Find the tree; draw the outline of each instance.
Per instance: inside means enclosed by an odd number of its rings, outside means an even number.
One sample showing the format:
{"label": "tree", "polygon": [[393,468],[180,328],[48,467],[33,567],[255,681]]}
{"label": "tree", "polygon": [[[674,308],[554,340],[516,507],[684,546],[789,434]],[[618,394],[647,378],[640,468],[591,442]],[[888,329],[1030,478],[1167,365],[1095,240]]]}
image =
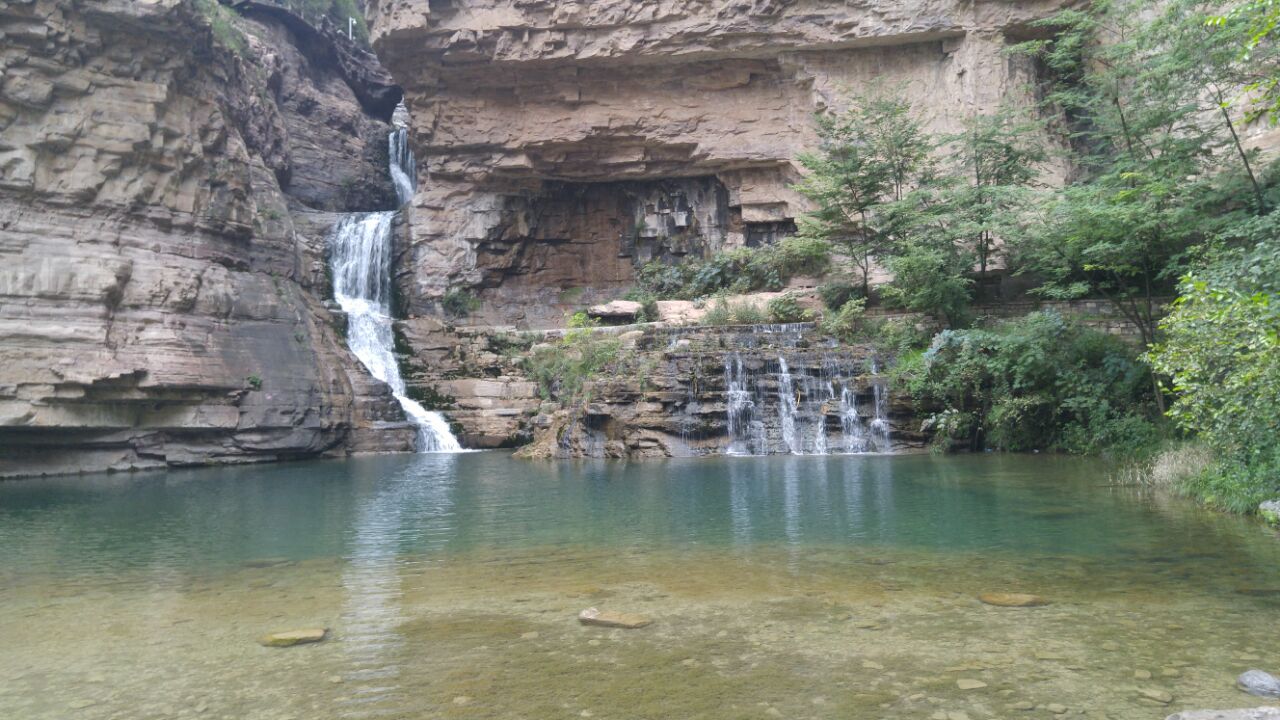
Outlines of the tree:
{"label": "tree", "polygon": [[959,225],[958,235],[968,239],[976,255],[980,280],[985,278],[999,238],[1018,230],[1017,224],[1028,198],[1027,193],[1039,174],[1039,165],[1048,158],[1042,146],[1041,125],[1004,106],[993,114],[975,116],[966,120],[964,131],[952,138],[954,172],[969,181],[955,184],[951,201],[956,214],[952,221]]}
{"label": "tree", "polygon": [[1148,359],[1160,371],[1170,376],[1177,396],[1168,413],[1180,427],[1206,441],[1220,461],[1217,471],[1202,479],[1202,492],[1213,502],[1241,511],[1253,511],[1259,502],[1280,495],[1280,359],[1280,215],[1248,219],[1220,236],[1203,267],[1185,275],[1172,313],[1161,323],[1166,337],[1149,352]]}
{"label": "tree", "polygon": [[1201,2],[1173,0],[1151,19],[1148,4],[1131,0],[1099,0],[1090,11],[1071,10],[1048,21],[1058,32],[1052,41],[1025,44],[1021,49],[1036,54],[1055,79],[1046,92],[1048,106],[1061,112],[1071,130],[1078,181],[1046,198],[1035,230],[1020,237],[1016,251],[1025,271],[1036,273],[1045,281],[1039,292],[1055,299],[1103,295],[1137,328],[1145,345],[1156,342],[1161,297],[1173,291],[1188,249],[1216,231],[1241,204],[1219,192],[1230,181],[1233,156],[1252,190],[1254,212],[1266,211],[1263,189],[1236,134],[1229,113],[1220,112],[1221,85],[1232,80],[1231,55],[1220,50]]}
{"label": "tree", "polygon": [[818,152],[800,154],[799,161],[810,173],[795,187],[815,204],[815,210],[800,219],[800,235],[828,241],[844,249],[861,273],[863,295],[868,294],[870,274],[876,257],[885,251],[888,239],[877,212],[885,203],[902,199],[928,165],[932,144],[907,102],[878,90],[871,95],[854,97],[848,109],[840,114],[820,114],[816,120],[821,143]]}

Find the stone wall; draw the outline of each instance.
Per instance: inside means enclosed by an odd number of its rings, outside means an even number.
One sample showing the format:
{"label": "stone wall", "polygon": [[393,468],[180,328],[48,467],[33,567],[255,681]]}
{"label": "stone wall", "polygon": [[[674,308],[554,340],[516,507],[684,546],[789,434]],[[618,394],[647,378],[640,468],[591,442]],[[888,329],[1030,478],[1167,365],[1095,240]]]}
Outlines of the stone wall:
{"label": "stone wall", "polygon": [[12,0],[0,6],[0,334],[0,475],[265,460],[412,446],[412,432],[384,387],[372,381],[348,352],[323,298],[328,293],[323,242],[336,212],[386,207],[393,195],[384,177],[386,124],[367,115],[336,69],[311,63],[288,28],[269,19],[245,20],[207,3],[235,29],[236,50],[216,38],[198,4],[189,0]]}

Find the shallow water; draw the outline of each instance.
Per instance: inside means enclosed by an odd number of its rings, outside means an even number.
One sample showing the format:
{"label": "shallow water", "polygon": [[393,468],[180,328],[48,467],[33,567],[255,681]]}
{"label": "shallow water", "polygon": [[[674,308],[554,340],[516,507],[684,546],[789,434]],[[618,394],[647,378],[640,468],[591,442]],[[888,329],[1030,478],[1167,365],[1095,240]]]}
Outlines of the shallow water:
{"label": "shallow water", "polygon": [[[1206,513],[1183,502],[1112,488],[1098,463],[1053,457],[808,457],[724,458],[645,463],[525,463],[499,453],[392,456],[274,466],[0,483],[0,718],[299,718],[809,718],[1052,717],[1048,705],[1063,704],[1069,717],[1160,718],[1182,708],[1261,706],[1232,687],[1235,675],[1250,666],[1280,671],[1280,539],[1253,523]],[[633,632],[580,626],[575,614],[588,607],[649,614],[656,624]],[[325,643],[286,649],[261,648],[255,639],[265,633],[318,625],[332,631]],[[1010,609],[981,605],[974,596],[985,591],[1033,591],[1053,601],[1047,607]],[[1142,697],[1141,690],[1170,693],[1168,705]],[[961,691],[959,680],[978,680],[986,686]]]}

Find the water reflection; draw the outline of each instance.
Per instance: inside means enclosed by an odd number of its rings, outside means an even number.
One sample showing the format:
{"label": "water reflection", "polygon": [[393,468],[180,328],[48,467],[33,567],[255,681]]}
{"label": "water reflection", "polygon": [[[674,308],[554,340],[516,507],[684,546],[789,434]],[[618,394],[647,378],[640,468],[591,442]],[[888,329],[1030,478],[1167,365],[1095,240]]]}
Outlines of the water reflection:
{"label": "water reflection", "polygon": [[342,648],[349,657],[349,669],[343,679],[355,683],[351,696],[342,701],[342,716],[356,718],[405,712],[399,659],[405,640],[396,630],[405,620],[402,608],[401,554],[408,548],[436,553],[449,542],[456,478],[456,454],[415,455],[412,462],[386,477],[376,465],[356,469],[351,480],[361,491],[341,580],[346,599]]}

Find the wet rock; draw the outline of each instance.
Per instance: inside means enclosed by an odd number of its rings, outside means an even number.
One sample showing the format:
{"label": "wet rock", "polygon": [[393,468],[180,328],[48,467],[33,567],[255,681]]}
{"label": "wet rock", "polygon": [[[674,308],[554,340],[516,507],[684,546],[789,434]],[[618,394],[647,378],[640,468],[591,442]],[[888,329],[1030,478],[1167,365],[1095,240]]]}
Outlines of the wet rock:
{"label": "wet rock", "polygon": [[1057,703],[1052,703],[1045,706],[1045,709],[1049,712],[1058,715],[1065,714],[1068,710],[1067,706]]}
{"label": "wet rock", "polygon": [[973,679],[964,678],[957,680],[957,687],[961,690],[966,690],[964,691],[979,689],[987,687],[987,683]]}
{"label": "wet rock", "polygon": [[289,647],[301,644],[314,643],[324,640],[327,635],[327,629],[321,628],[310,628],[282,632],[265,635],[258,640],[260,644],[267,647]]}
{"label": "wet rock", "polygon": [[1273,525],[1280,525],[1280,499],[1266,501],[1261,503],[1258,508],[1259,514],[1264,520]]}
{"label": "wet rock", "polygon": [[1152,674],[1149,670],[1140,669],[1134,671],[1133,676],[1135,679],[1142,680],[1149,680],[1152,678]]}
{"label": "wet rock", "polygon": [[596,608],[589,608],[578,614],[578,619],[581,624],[615,628],[632,629],[640,629],[653,623],[652,619],[641,614],[609,611],[601,611]]}
{"label": "wet rock", "polygon": [[1035,709],[1035,704],[1029,701],[1018,701],[1009,706],[1011,709],[1019,711],[1030,711]]}
{"label": "wet rock", "polygon": [[1255,696],[1271,698],[1280,698],[1280,679],[1269,673],[1255,669],[1250,669],[1240,675],[1237,679],[1237,687],[1245,692]]}
{"label": "wet rock", "polygon": [[1272,707],[1259,707],[1250,709],[1214,710],[1189,711],[1177,713],[1169,716],[1165,720],[1280,720],[1280,708]]}
{"label": "wet rock", "polygon": [[1048,605],[1049,601],[1041,596],[1027,593],[1014,593],[995,592],[979,594],[978,599],[984,604],[1002,607],[1035,607]]}

